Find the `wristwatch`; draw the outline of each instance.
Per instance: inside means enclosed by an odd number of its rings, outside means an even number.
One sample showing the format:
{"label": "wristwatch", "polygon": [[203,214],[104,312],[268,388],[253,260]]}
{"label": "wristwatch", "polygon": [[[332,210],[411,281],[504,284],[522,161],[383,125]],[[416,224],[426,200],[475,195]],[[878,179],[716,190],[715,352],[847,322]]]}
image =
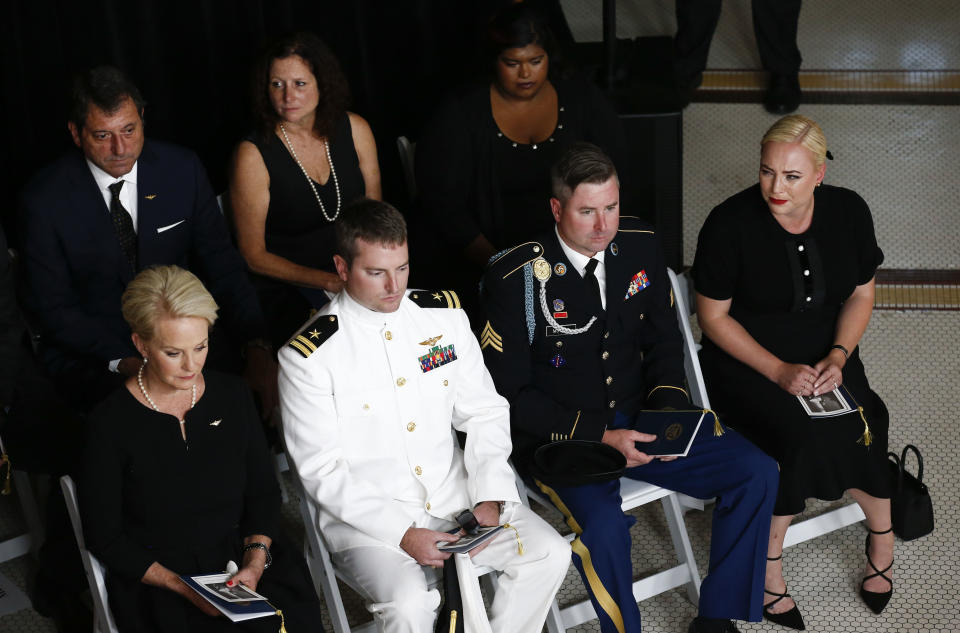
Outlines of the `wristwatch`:
{"label": "wristwatch", "polygon": [[255,549],[260,549],[264,551],[266,558],[264,566],[264,571],[272,565],[272,556],[268,547],[263,542],[251,542],[243,547],[242,551],[244,554],[249,551]]}

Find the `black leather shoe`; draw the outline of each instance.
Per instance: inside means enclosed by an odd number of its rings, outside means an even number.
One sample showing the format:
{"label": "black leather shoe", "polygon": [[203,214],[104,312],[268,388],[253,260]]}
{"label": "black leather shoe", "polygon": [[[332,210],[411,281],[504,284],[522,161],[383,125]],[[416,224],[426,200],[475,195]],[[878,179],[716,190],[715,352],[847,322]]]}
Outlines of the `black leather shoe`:
{"label": "black leather shoe", "polygon": [[[882,612],[892,596],[893,585],[892,580],[885,574],[893,567],[893,560],[887,567],[882,570],[878,569],[870,557],[869,551],[871,535],[875,534],[879,535],[891,532],[893,528],[883,531],[876,531],[868,529],[868,534],[866,538],[865,551],[868,563],[875,573],[865,576],[861,583],[860,590],[860,596],[867,605],[874,613],[879,615]],[[887,581],[890,585],[890,590],[883,592],[874,592],[864,589],[864,583],[868,580],[875,577],[880,577]]]}
{"label": "black leather shoe", "polygon": [[[764,593],[768,594],[772,596],[777,596],[774,600],[763,605],[763,617],[769,621],[779,625],[784,626],[801,631],[805,630],[805,624],[796,603],[790,610],[780,613],[775,613],[768,611],[771,607],[781,600],[792,596],[785,589],[783,593],[777,593],[764,589]],[[782,559],[782,555],[772,558],[768,557],[767,561],[776,561]]]}
{"label": "black leather shoe", "polygon": [[688,633],[741,633],[731,620],[708,618],[697,616],[690,624],[688,628]]}
{"label": "black leather shoe", "polygon": [[764,97],[764,105],[767,111],[773,114],[783,115],[795,111],[799,106],[801,98],[801,91],[797,72],[790,74],[771,74],[767,91]]}

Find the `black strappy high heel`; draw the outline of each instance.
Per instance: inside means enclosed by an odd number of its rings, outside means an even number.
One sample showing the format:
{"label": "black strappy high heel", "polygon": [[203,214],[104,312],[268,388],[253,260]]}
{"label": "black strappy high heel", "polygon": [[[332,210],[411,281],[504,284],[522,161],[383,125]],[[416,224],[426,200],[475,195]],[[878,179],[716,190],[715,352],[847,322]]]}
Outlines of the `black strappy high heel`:
{"label": "black strappy high heel", "polygon": [[[792,597],[787,593],[785,588],[784,593],[775,593],[764,588],[764,593],[768,594],[772,596],[776,596],[776,599],[763,605],[763,617],[768,620],[779,625],[788,627],[792,629],[801,631],[805,630],[805,625],[801,614],[795,601],[794,607],[787,611],[780,613],[772,613],[768,609],[784,598]],[[776,561],[782,559],[782,552],[781,555],[773,558],[768,557],[767,561]]]}
{"label": "black strappy high heel", "polygon": [[[892,596],[893,585],[892,580],[885,574],[893,567],[893,560],[884,570],[879,570],[873,562],[869,552],[871,535],[880,535],[892,532],[892,527],[884,531],[875,531],[868,528],[865,545],[865,552],[868,563],[875,573],[865,576],[861,582],[860,595],[863,600],[867,605],[876,615],[882,612]],[[864,587],[865,582],[875,577],[880,577],[887,581],[890,585],[890,590],[883,592],[874,592],[866,590]]]}

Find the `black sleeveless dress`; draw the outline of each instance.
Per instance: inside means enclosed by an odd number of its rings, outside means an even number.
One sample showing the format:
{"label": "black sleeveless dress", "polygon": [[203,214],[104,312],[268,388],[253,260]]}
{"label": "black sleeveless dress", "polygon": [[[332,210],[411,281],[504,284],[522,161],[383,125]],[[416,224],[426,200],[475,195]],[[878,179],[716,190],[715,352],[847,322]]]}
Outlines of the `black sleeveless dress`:
{"label": "black sleeveless dress", "polygon": [[[270,198],[265,227],[265,243],[267,251],[304,266],[334,272],[333,256],[335,249],[334,223],[324,216],[304,174],[279,137],[273,135],[266,143],[252,137],[248,138],[260,151],[270,177]],[[274,348],[280,348],[308,317],[311,309],[320,307],[326,301],[322,290],[304,288],[259,275],[252,275],[265,316]],[[330,139],[331,161],[337,176],[342,208],[365,195],[365,186],[352,136],[349,116],[346,112],[337,121]],[[337,194],[332,175],[324,184],[312,181],[328,215],[332,218],[337,211]]]}

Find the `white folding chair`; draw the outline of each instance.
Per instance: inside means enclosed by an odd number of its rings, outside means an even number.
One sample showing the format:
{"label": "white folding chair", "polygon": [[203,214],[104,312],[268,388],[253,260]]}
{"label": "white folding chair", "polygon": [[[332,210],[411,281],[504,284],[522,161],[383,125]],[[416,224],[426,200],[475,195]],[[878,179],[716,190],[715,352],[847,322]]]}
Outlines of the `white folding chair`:
{"label": "white folding chair", "polygon": [[[290,468],[291,477],[299,500],[299,506],[305,532],[304,553],[316,592],[324,597],[335,633],[368,633],[376,630],[375,622],[371,621],[360,626],[351,628],[348,621],[339,587],[337,583],[338,578],[355,590],[346,576],[339,573],[334,565],[318,527],[318,511],[315,502],[306,494],[293,461],[286,452]],[[474,571],[477,577],[483,577],[488,590],[496,590],[496,572],[491,567],[475,566]],[[425,569],[428,583],[433,587],[440,582],[440,575],[432,569]],[[469,564],[469,558],[463,563]]]}
{"label": "white folding chair", "polygon": [[60,482],[66,504],[87,577],[93,600],[94,612],[94,631],[100,633],[118,633],[110,608],[105,584],[104,569],[102,565],[90,551],[86,549],[79,510],[75,485],[70,475],[65,475],[60,478]]}

